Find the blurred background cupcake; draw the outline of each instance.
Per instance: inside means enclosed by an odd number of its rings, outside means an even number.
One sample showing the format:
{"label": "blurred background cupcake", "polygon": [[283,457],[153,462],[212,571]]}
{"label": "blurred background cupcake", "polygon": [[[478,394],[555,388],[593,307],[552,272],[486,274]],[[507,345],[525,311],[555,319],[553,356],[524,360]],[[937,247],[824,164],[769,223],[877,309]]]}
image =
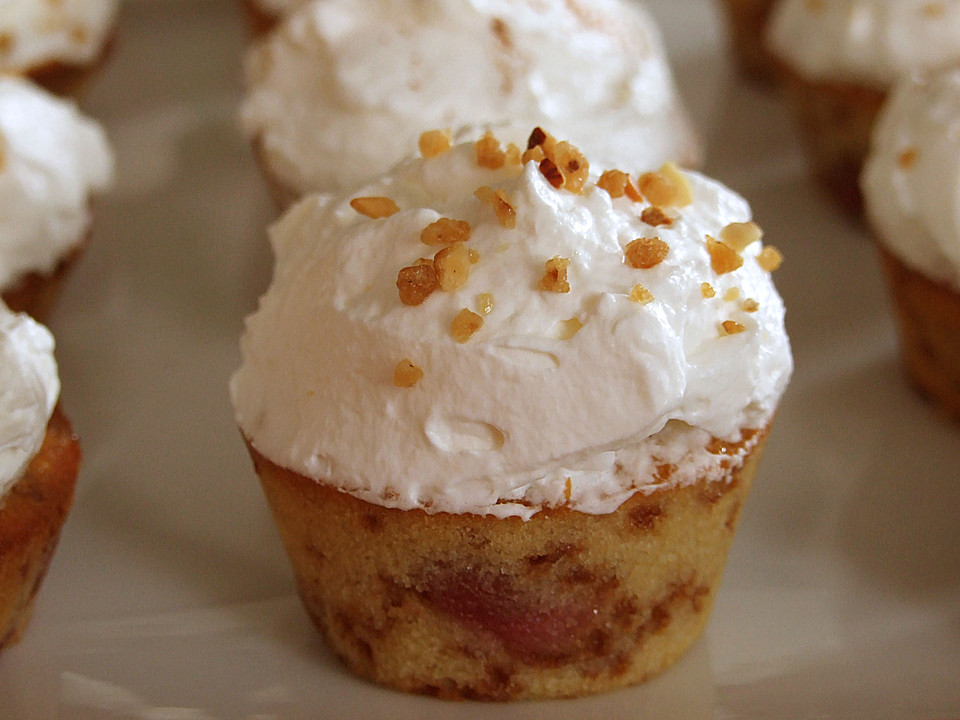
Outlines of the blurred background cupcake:
{"label": "blurred background cupcake", "polygon": [[858,214],[862,206],[859,184],[860,169],[868,149],[871,129],[891,85],[909,73],[935,67],[960,59],[960,3],[923,0],[780,0],[772,13],[768,28],[768,44],[778,61],[813,173],[830,195],[845,208]]}
{"label": "blurred background cupcake", "polygon": [[307,0],[240,0],[254,34],[262,34],[273,28],[283,16]]}
{"label": "blurred background cupcake", "polygon": [[58,94],[68,94],[76,90],[82,82],[107,56],[114,32],[119,0],[4,0],[0,5],[0,72],[26,75]]}
{"label": "blurred background cupcake", "polygon": [[953,416],[960,420],[960,68],[956,66],[902,80],[895,88],[879,119],[862,178],[866,213],[874,230],[898,325],[906,368],[914,383]]}
{"label": "blurred background cupcake", "polygon": [[113,157],[103,130],[97,122],[81,114],[72,101],[56,97],[26,79],[0,75],[0,292],[4,301],[14,310],[26,312],[41,320],[46,318],[56,298],[61,281],[82,250],[92,222],[91,202],[94,196],[108,187],[112,179]]}
{"label": "blurred background cupcake", "polygon": [[242,125],[282,206],[308,192],[350,188],[367,181],[415,151],[423,130],[510,123],[519,129],[515,135],[502,126],[496,131],[503,141],[525,142],[530,127],[543,123],[598,160],[618,156],[632,167],[655,167],[669,158],[687,166],[699,163],[699,146],[678,96],[657,25],[639,4],[622,0],[511,2],[504,0],[484,2],[315,0],[294,11],[248,55],[246,66],[248,92],[242,107]]}
{"label": "blurred background cupcake", "polygon": [[774,61],[767,48],[765,38],[765,29],[770,12],[774,4],[774,0],[722,0],[721,3],[726,13],[729,36],[730,51],[737,67],[744,76],[761,83],[772,84],[776,77]]}

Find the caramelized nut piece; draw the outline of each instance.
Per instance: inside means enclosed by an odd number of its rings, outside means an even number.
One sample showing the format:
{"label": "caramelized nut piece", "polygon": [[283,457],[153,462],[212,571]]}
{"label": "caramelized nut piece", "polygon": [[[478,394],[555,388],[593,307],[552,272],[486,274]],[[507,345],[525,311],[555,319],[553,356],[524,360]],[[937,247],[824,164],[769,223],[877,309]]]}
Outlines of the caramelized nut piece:
{"label": "caramelized nut piece", "polygon": [[614,199],[625,196],[627,184],[631,182],[630,176],[626,173],[615,169],[604,171],[596,183],[598,187],[604,190]]}
{"label": "caramelized nut piece", "polygon": [[408,359],[404,359],[399,362],[394,371],[393,378],[394,385],[399,388],[410,388],[416,385],[423,376],[423,371]]}
{"label": "caramelized nut piece", "polygon": [[654,267],[664,260],[669,251],[669,246],[658,237],[651,238],[640,238],[630,242],[625,248],[625,260],[631,267],[639,269],[648,269]]}
{"label": "caramelized nut piece", "polygon": [[712,298],[716,296],[716,292],[712,286],[707,282],[703,282],[701,285],[701,293],[704,298]]}
{"label": "caramelized nut piece", "polygon": [[644,209],[641,213],[640,220],[647,224],[655,227],[663,225],[669,226],[673,224],[674,220],[669,216],[658,206],[651,206]]}
{"label": "caramelized nut piece", "polygon": [[386,197],[358,197],[350,200],[350,206],[359,213],[372,218],[378,218],[387,217],[399,211],[399,209],[395,202],[391,199]]}
{"label": "caramelized nut piece", "polygon": [[483,320],[480,316],[464,307],[453,320],[450,327],[451,334],[456,342],[461,343],[465,343],[476,332],[483,326]]}
{"label": "caramelized nut piece", "polygon": [[475,191],[474,195],[483,202],[491,205],[498,220],[503,227],[509,229],[515,227],[516,219],[515,211],[506,193],[503,189],[492,190],[489,186],[482,186]]}
{"label": "caramelized nut piece", "polygon": [[488,293],[482,293],[477,298],[478,309],[482,315],[489,315],[492,311],[494,307],[494,298],[492,294]]}
{"label": "caramelized nut piece", "polygon": [[740,295],[740,289],[737,287],[730,287],[724,294],[724,301],[732,302],[738,299]]}
{"label": "caramelized nut piece", "polygon": [[438,280],[436,271],[433,265],[417,264],[401,269],[398,274],[397,285],[400,301],[405,305],[414,306],[421,304],[438,286]]}
{"label": "caramelized nut piece", "polygon": [[630,300],[642,304],[648,304],[654,300],[653,294],[641,284],[637,284],[631,289]]}
{"label": "caramelized nut piece", "polygon": [[577,194],[581,193],[589,177],[589,163],[580,150],[568,142],[562,141],[557,143],[554,152],[554,161],[563,175],[563,187],[568,191]]}
{"label": "caramelized nut piece", "polygon": [[739,253],[754,242],[758,241],[763,237],[763,232],[759,225],[751,221],[742,223],[737,222],[731,223],[722,228],[720,232],[720,240],[725,244],[732,248]]}
{"label": "caramelized nut piece", "polygon": [[564,178],[562,173],[553,160],[549,158],[545,158],[539,162],[539,168],[540,172],[549,183],[555,188],[559,189],[564,184]]}
{"label": "caramelized nut piece", "polygon": [[691,204],[693,200],[690,185],[685,175],[672,163],[665,163],[658,172],[646,173],[641,176],[639,183],[640,192],[654,205],[662,207],[683,207]]}
{"label": "caramelized nut piece", "polygon": [[768,245],[761,250],[757,257],[757,261],[761,268],[768,272],[772,272],[779,268],[783,261],[783,255],[776,247]]}
{"label": "caramelized nut piece", "polygon": [[745,326],[738,322],[731,320],[721,322],[722,334],[727,335],[734,335],[745,331]]}
{"label": "caramelized nut piece", "polygon": [[540,280],[538,286],[540,290],[559,293],[567,293],[571,290],[567,277],[567,271],[570,263],[569,259],[556,256],[545,263],[545,271],[544,275]]}
{"label": "caramelized nut piece", "polygon": [[743,263],[743,259],[734,249],[727,245],[714,239],[709,235],[706,237],[707,249],[711,259],[711,267],[718,274],[723,274],[734,271],[740,268]]}
{"label": "caramelized nut piece", "polygon": [[465,242],[469,240],[471,232],[470,224],[465,221],[442,217],[424,228],[420,236],[421,242],[427,245],[447,245],[457,242]]}
{"label": "caramelized nut piece", "polygon": [[492,132],[487,131],[474,145],[476,159],[478,166],[491,169],[498,169],[504,166],[506,154],[501,148],[499,140],[494,136]]}
{"label": "caramelized nut piece", "polygon": [[522,153],[519,147],[515,144],[511,142],[508,145],[505,151],[505,164],[512,166],[517,166],[522,164]]}
{"label": "caramelized nut piece", "polygon": [[758,301],[752,298],[748,298],[743,301],[741,306],[744,311],[750,313],[755,312],[759,309],[759,305]]}
{"label": "caramelized nut piece", "polygon": [[472,264],[476,264],[480,259],[480,253],[476,250],[471,247],[468,251],[469,262]]}
{"label": "caramelized nut piece", "polygon": [[462,286],[469,279],[470,265],[469,253],[463,242],[456,242],[438,251],[434,257],[433,265],[440,289],[448,292],[453,291]]}
{"label": "caramelized nut piece", "polygon": [[430,130],[421,134],[418,145],[422,157],[427,158],[432,158],[440,155],[449,150],[452,146],[452,138],[450,130]]}

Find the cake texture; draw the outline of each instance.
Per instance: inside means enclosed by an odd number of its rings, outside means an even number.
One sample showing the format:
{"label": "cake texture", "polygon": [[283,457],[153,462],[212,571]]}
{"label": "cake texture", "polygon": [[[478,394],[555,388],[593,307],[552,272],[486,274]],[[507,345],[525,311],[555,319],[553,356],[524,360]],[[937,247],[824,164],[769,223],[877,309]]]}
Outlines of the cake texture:
{"label": "cake texture", "polygon": [[924,0],[893,0],[879,3],[865,0],[780,0],[771,14],[767,42],[776,60],[797,119],[798,128],[815,177],[840,205],[858,215],[863,208],[858,179],[870,144],[870,135],[878,113],[892,85],[901,78],[960,60],[960,5],[950,2],[928,2]]}
{"label": "cake texture", "polygon": [[336,652],[358,673],[393,687],[447,697],[498,699],[577,696],[637,682],[669,665],[694,641],[706,621],[738,514],[792,366],[780,299],[770,278],[780,253],[763,243],[744,200],[718,183],[670,164],[631,175],[617,168],[593,169],[578,149],[536,127],[522,149],[488,136],[448,147],[432,132],[420,138],[425,157],[406,160],[383,178],[348,194],[308,196],[270,229],[276,260],[273,282],[245,326],[241,365],[230,382],[237,419],[279,526],[307,609]]}
{"label": "cake texture", "polygon": [[60,284],[82,251],[92,223],[92,202],[95,196],[110,186],[113,170],[113,157],[102,128],[97,122],[81,114],[73,102],[56,97],[28,80],[10,76],[0,78],[0,141],[2,148],[0,167],[0,294],[11,309],[28,313],[42,320],[48,315],[55,301]]}
{"label": "cake texture", "polygon": [[960,420],[960,219],[960,68],[951,67],[904,79],[895,86],[878,122],[862,179],[867,214],[877,242],[898,325],[906,366],[910,377],[921,390],[952,415]]}
{"label": "cake texture", "polygon": [[6,0],[0,7],[0,72],[28,76],[48,89],[59,94],[68,94],[77,89],[81,83],[106,57],[113,34],[120,0]]}
{"label": "cake texture", "polygon": [[0,649],[18,640],[27,624],[34,599],[51,559],[72,500],[80,458],[79,445],[64,414],[58,409],[59,383],[53,352],[53,338],[46,329],[25,315],[11,313],[0,305]]}
{"label": "cake texture", "polygon": [[417,149],[417,138],[425,128],[447,128],[462,139],[477,139],[487,126],[510,125],[515,132],[499,126],[500,138],[522,143],[532,126],[545,123],[595,158],[625,158],[634,167],[655,167],[668,159],[694,167],[699,161],[700,147],[677,93],[657,26],[638,3],[613,0],[592,2],[485,0],[451,3],[438,0],[395,0],[379,3],[328,0],[303,4],[249,52],[245,65],[247,92],[241,110],[242,125],[282,207],[309,192],[345,190],[371,180]]}

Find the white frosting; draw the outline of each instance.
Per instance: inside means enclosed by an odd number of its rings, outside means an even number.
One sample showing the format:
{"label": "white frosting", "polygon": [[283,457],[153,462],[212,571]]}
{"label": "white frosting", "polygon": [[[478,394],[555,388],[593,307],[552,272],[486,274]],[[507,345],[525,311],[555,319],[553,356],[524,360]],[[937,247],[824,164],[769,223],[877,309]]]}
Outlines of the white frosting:
{"label": "white frosting", "polygon": [[59,395],[59,382],[56,364],[53,356],[54,339],[47,329],[24,314],[14,314],[0,303],[0,502],[10,488],[20,477],[41,446],[48,422]]}
{"label": "white frosting", "polygon": [[655,166],[668,159],[694,166],[700,151],[679,101],[657,26],[637,3],[613,0],[586,3],[581,0],[471,0],[455,3],[444,0],[327,0],[309,3],[292,14],[260,45],[252,49],[245,64],[249,91],[241,110],[245,134],[255,140],[272,175],[294,194],[352,188],[381,174],[417,148],[417,140],[424,130],[517,121],[528,133],[531,126],[543,123],[597,159],[613,158],[640,167]]}
{"label": "white frosting", "polygon": [[90,62],[98,57],[111,33],[119,6],[119,0],[3,0],[0,5],[0,70],[22,72],[54,62],[72,65],[80,65]]}
{"label": "white frosting", "polygon": [[[273,462],[385,506],[530,517],[539,507],[562,504],[569,477],[570,505],[584,512],[610,513],[642,485],[648,490],[657,485],[656,463],[680,465],[668,482],[689,482],[707,467],[719,473],[718,458],[702,449],[711,435],[736,440],[741,428],[761,428],[768,422],[793,366],[783,323],[783,306],[770,277],[755,261],[761,242],[746,247],[741,269],[718,276],[711,268],[704,236],[751,215],[746,201],[712,180],[689,173],[696,203],[683,209],[671,227],[651,227],[637,217],[644,204],[611,196],[591,183],[581,196],[551,187],[533,164],[493,171],[477,168],[471,145],[462,145],[437,158],[404,162],[385,178],[350,195],[312,196],[295,205],[270,231],[276,262],[274,279],[257,312],[247,319],[240,367],[230,384],[239,425],[254,447]],[[480,254],[465,285],[454,292],[436,291],[417,307],[400,304],[396,283],[399,269],[436,250],[419,241],[420,230],[441,216],[465,220],[473,227],[468,246]],[[660,236],[670,247],[665,261],[643,271],[624,264],[624,246],[638,237]],[[462,345],[451,339],[450,322],[463,307],[476,311],[480,294],[491,293],[495,304],[481,329]],[[473,191],[483,185],[504,188],[516,210],[516,228],[504,229]],[[389,195],[402,209],[386,219],[361,217],[348,203],[352,196]],[[547,259],[568,257],[570,293],[539,291]],[[393,386],[393,370],[404,357],[423,369],[424,376],[412,389]],[[644,305],[628,298],[638,282],[654,293],[654,302]],[[743,323],[745,332],[721,337],[720,323],[728,319]],[[561,331],[572,317],[584,324],[570,339],[561,339]],[[744,312],[742,299],[758,300],[757,312]],[[718,296],[703,298],[702,282],[710,282]],[[723,299],[729,288],[739,288],[739,300]]]}
{"label": "white frosting", "polygon": [[768,40],[773,51],[799,74],[810,79],[856,81],[884,88],[913,71],[934,67],[960,59],[960,4],[952,0],[781,0],[772,13],[768,28]]}
{"label": "white frosting", "polygon": [[0,288],[6,288],[23,274],[34,271],[45,273],[52,271],[63,256],[84,239],[90,220],[90,201],[92,193],[104,190],[112,179],[113,157],[101,127],[93,120],[81,115],[73,103],[56,97],[27,81],[13,77],[0,77]]}
{"label": "white frosting", "polygon": [[930,277],[948,283],[960,291],[960,68],[951,68],[927,75],[906,79],[896,86],[882,112],[873,135],[872,146],[861,177],[867,214],[882,243],[907,263]]}

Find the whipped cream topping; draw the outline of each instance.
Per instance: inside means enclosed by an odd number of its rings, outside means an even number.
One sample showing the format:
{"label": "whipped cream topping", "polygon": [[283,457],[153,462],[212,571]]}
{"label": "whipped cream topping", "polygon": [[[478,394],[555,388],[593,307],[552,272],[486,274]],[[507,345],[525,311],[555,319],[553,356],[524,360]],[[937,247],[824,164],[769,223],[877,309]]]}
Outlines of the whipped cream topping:
{"label": "whipped cream topping", "polygon": [[949,1],[914,0],[781,0],[772,12],[767,31],[769,45],[776,55],[800,75],[809,79],[851,81],[872,85],[882,89],[911,72],[934,67],[960,59],[960,3]]}
{"label": "whipped cream topping", "polygon": [[91,219],[90,202],[92,194],[106,189],[112,180],[113,158],[102,128],[96,121],[81,115],[74,103],[56,97],[24,79],[0,76],[0,288],[6,288],[27,272],[50,273],[63,256],[83,240]]}
{"label": "whipped cream topping", "polygon": [[308,3],[292,14],[246,57],[247,94],[240,113],[245,133],[254,141],[269,172],[290,195],[352,188],[381,174],[404,157],[416,152],[416,140],[425,129],[516,122],[526,131],[535,124],[545,124],[598,160],[615,158],[637,167],[655,166],[668,159],[696,166],[700,150],[677,94],[658,28],[638,3],[612,0],[587,3],[582,0],[469,0],[455,3],[442,0],[392,0],[385,2],[326,0]]}
{"label": "whipped cream topping", "polygon": [[905,79],[896,85],[882,111],[873,133],[871,149],[861,179],[867,214],[882,243],[909,265],[934,279],[951,285],[960,292],[960,68],[951,68]]}
{"label": "whipped cream topping", "polygon": [[[238,423],[251,444],[271,461],[372,502],[392,507],[528,517],[542,507],[566,504],[586,513],[610,513],[636,491],[693,480],[707,467],[719,473],[719,458],[703,449],[711,437],[739,440],[741,428],[765,427],[793,368],[781,300],[760,260],[760,239],[744,247],[741,268],[720,274],[712,269],[706,237],[751,217],[747,202],[718,183],[691,172],[692,205],[666,209],[673,222],[654,226],[639,218],[647,203],[615,198],[589,181],[581,194],[553,187],[533,162],[493,169],[478,168],[472,144],[462,144],[435,158],[408,160],[382,179],[351,194],[310,196],[291,208],[269,231],[277,262],[272,284],[249,319],[241,342],[242,364],[230,382]],[[466,221],[472,230],[466,245],[478,255],[465,284],[452,291],[435,290],[418,306],[405,305],[398,297],[398,271],[437,251],[420,240],[421,230],[442,217]],[[635,239],[659,237],[670,249],[656,266],[640,270],[625,263],[625,247]],[[515,227],[503,227],[491,205],[473,194],[482,186],[503,190],[515,212]],[[375,220],[356,212],[350,201],[359,196],[390,197],[400,210]],[[569,293],[541,289],[548,260],[566,258]],[[482,327],[462,343],[453,338],[454,319],[465,307],[484,319]],[[397,387],[394,371],[406,359],[423,373],[413,387]],[[637,284],[653,295],[650,302],[631,300]],[[737,322],[742,332],[724,333],[723,322]],[[658,465],[676,465],[665,476]]]}
{"label": "whipped cream topping", "polygon": [[21,476],[26,467],[39,450],[46,432],[46,427],[58,398],[60,389],[57,368],[53,355],[54,345],[53,337],[47,329],[24,314],[13,314],[0,302],[0,502],[9,489]]}
{"label": "whipped cream topping", "polygon": [[111,33],[119,6],[119,0],[5,0],[0,5],[0,70],[7,72],[26,72],[53,62],[70,65],[81,65],[95,60],[100,54]]}

